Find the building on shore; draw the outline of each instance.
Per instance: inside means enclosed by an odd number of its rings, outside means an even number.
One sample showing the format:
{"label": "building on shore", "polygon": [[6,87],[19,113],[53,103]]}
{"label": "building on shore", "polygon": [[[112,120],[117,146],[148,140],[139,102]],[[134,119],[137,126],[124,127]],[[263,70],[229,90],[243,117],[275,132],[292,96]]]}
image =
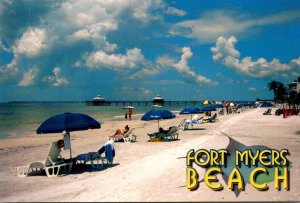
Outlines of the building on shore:
{"label": "building on shore", "polygon": [[85,103],[89,106],[110,106],[110,102],[104,100],[106,99],[104,98],[99,95],[98,95],[91,100],[85,101]]}
{"label": "building on shore", "polygon": [[290,91],[294,91],[298,93],[300,92],[300,82],[292,82],[288,84],[289,89]]}
{"label": "building on shore", "polygon": [[153,105],[157,105],[164,106],[165,102],[165,100],[161,97],[159,96],[161,95],[157,95],[157,96],[153,98]]}

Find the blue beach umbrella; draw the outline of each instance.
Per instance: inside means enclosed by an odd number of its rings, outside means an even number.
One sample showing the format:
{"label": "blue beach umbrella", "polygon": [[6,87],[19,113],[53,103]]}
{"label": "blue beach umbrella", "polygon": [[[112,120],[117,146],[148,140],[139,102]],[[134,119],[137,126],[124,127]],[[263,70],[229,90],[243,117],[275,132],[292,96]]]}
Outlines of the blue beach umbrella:
{"label": "blue beach umbrella", "polygon": [[188,108],[184,108],[179,114],[183,115],[186,114],[193,114],[202,113],[204,112],[200,109],[196,107],[186,107]]}
{"label": "blue beach umbrella", "polygon": [[[64,131],[68,134],[72,131],[76,131],[92,129],[101,128],[101,127],[100,123],[91,117],[87,115],[78,113],[64,113],[49,118],[40,125],[37,130],[36,129],[37,134],[58,133],[60,133]],[[70,148],[70,156],[72,159],[71,149],[71,145]]]}
{"label": "blue beach umbrella", "polygon": [[264,103],[260,106],[263,107],[273,107],[274,105],[272,103],[268,102],[262,102]]}
{"label": "blue beach umbrella", "polygon": [[239,105],[238,103],[237,108],[241,108],[248,105],[242,103],[240,104]]}
{"label": "blue beach umbrella", "polygon": [[146,121],[154,120],[158,120],[158,129],[159,127],[159,120],[164,119],[171,119],[177,117],[173,113],[167,110],[156,109],[152,109],[147,112],[142,116],[141,120]]}
{"label": "blue beach umbrella", "polygon": [[201,112],[202,110],[203,112],[206,111],[216,111],[216,108],[213,106],[205,106],[201,108]]}
{"label": "blue beach umbrella", "polygon": [[222,104],[219,103],[212,106],[215,108],[222,108],[226,107]]}
{"label": "blue beach umbrella", "polygon": [[[207,112],[216,111],[216,108],[212,105],[208,105],[210,106],[205,106],[200,109],[204,112]],[[210,113],[209,114],[210,116]]]}
{"label": "blue beach umbrella", "polygon": [[192,118],[192,114],[195,114],[202,113],[204,112],[200,109],[196,107],[188,107],[186,108],[185,108],[179,113],[180,115],[191,114],[191,120]]}

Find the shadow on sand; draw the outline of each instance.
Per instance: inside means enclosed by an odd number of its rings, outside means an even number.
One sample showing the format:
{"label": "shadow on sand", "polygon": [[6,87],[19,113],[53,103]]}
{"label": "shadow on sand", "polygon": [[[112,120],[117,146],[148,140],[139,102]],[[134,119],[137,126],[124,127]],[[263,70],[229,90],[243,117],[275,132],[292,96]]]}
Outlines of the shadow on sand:
{"label": "shadow on sand", "polygon": [[99,168],[92,168],[91,164],[78,164],[74,166],[73,167],[71,172],[69,173],[72,174],[81,174],[87,172],[96,172],[103,171],[116,166],[120,165],[119,163],[115,163],[113,164],[109,164],[111,165],[106,164],[101,168],[97,169]]}
{"label": "shadow on sand", "polygon": [[187,128],[189,129],[185,129],[185,131],[192,130],[206,130],[206,128]]}

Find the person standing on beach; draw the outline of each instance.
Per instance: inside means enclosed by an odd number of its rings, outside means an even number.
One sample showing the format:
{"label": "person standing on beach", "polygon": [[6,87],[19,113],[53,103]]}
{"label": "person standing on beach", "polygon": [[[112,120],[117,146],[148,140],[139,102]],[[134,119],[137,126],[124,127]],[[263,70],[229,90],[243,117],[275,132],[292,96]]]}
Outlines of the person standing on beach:
{"label": "person standing on beach", "polygon": [[128,116],[127,112],[125,112],[125,118],[127,121]]}
{"label": "person standing on beach", "polygon": [[131,121],[132,112],[132,109],[129,108],[128,111],[128,116]]}

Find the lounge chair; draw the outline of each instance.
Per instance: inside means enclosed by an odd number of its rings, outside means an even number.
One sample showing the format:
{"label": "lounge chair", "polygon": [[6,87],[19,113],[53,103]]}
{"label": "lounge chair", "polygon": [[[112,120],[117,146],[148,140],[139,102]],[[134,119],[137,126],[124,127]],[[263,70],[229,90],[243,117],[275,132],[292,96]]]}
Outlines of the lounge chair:
{"label": "lounge chair", "polygon": [[185,130],[185,125],[186,119],[182,119],[180,123],[178,125],[178,130]]}
{"label": "lounge chair", "polygon": [[117,141],[115,142],[122,140],[124,140],[125,143],[135,142],[136,140],[136,136],[137,135],[133,134],[133,132],[135,128],[130,128],[128,132],[123,135],[116,135],[114,139],[114,141]]}
{"label": "lounge chair", "polygon": [[219,115],[224,115],[224,108],[223,108],[219,111]]}
{"label": "lounge chair", "polygon": [[170,127],[169,131],[165,133],[159,132],[154,133],[150,134],[147,135],[150,137],[150,141],[154,140],[158,138],[161,140],[174,140],[178,139],[179,136],[178,131],[179,130],[178,126],[174,126]]}
{"label": "lounge chair", "polygon": [[161,133],[162,138],[165,140],[177,140],[179,136],[178,131],[179,130],[177,126],[172,126],[170,130],[166,133],[164,134],[165,133]]}
{"label": "lounge chair", "polygon": [[[111,165],[115,156],[115,151],[112,145],[113,144],[106,144],[97,152],[90,152],[85,154],[81,154],[76,157],[75,159],[77,164],[85,164],[90,163],[93,169],[94,168],[99,169],[101,168],[105,165]],[[102,156],[102,154],[104,151],[106,156]]]}
{"label": "lounge chair", "polygon": [[204,118],[203,121],[204,122],[216,122],[217,118],[217,113],[214,114],[214,115],[208,118]]}
{"label": "lounge chair", "polygon": [[98,154],[98,152],[89,152],[85,154],[81,154],[79,155],[75,158],[76,162],[76,166],[78,164],[82,164],[87,165],[85,164],[90,164],[92,168],[97,169],[99,169],[103,167],[103,166],[107,164],[112,164],[107,161],[106,157],[104,157]]}
{"label": "lounge chair", "polygon": [[262,114],[264,115],[271,115],[272,108],[268,108],[269,109]]}
{"label": "lounge chair", "polygon": [[57,145],[57,142],[53,142],[50,147],[46,158],[44,162],[39,161],[30,163],[28,166],[21,166],[17,167],[18,176],[21,177],[25,177],[31,174],[33,174],[44,171],[45,170],[47,176],[50,177],[57,177],[60,172],[69,173],[71,171],[73,163],[72,161],[68,162],[65,162],[63,158],[62,158],[60,154],[61,150]]}
{"label": "lounge chair", "polygon": [[195,125],[203,124],[203,117],[201,117],[198,115],[194,115],[192,119],[190,121],[188,118],[185,122],[184,127],[184,129],[188,129],[190,125],[193,127]]}

